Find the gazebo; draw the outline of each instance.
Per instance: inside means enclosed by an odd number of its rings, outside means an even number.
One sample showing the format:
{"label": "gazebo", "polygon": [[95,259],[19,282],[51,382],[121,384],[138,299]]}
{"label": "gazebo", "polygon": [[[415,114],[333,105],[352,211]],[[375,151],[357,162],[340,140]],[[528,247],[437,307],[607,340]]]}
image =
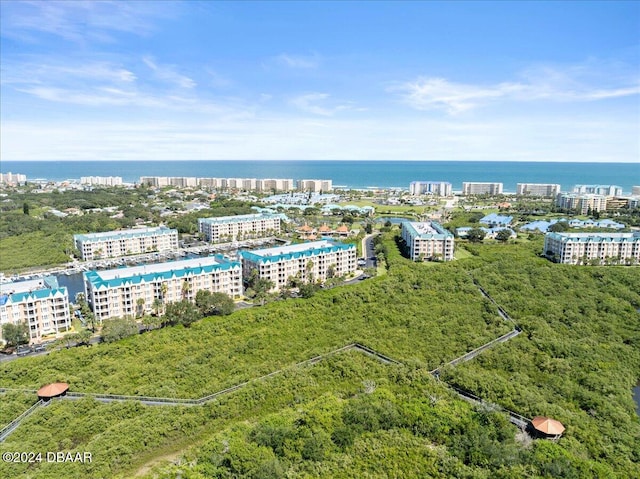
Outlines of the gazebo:
{"label": "gazebo", "polygon": [[42,400],[49,401],[51,398],[58,397],[65,395],[70,386],[66,383],[51,383],[40,388],[37,393],[38,397]]}
{"label": "gazebo", "polygon": [[558,421],[548,417],[542,416],[535,416],[531,422],[531,427],[537,435],[546,438],[555,440],[560,438],[565,429],[565,427]]}

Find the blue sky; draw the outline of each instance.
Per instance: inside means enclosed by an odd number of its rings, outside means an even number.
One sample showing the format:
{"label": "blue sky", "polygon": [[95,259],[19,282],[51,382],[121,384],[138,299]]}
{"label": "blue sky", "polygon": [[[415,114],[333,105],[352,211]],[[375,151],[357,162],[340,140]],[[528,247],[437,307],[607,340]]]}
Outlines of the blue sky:
{"label": "blue sky", "polygon": [[245,2],[1,1],[1,29],[0,159],[13,160],[345,159],[354,160],[492,160],[640,162],[640,2],[462,2]]}

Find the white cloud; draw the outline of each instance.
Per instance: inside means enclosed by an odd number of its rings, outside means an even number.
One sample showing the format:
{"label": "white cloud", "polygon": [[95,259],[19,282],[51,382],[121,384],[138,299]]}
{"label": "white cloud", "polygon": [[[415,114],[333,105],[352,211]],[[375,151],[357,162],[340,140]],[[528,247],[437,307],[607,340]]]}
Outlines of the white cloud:
{"label": "white cloud", "polygon": [[143,63],[152,70],[157,77],[159,79],[175,85],[181,88],[188,89],[194,88],[196,86],[196,82],[190,78],[175,71],[175,66],[167,65],[158,65],[153,58],[148,56],[143,58]]}
{"label": "white cloud", "polygon": [[169,18],[177,14],[174,2],[134,2],[112,1],[49,1],[12,1],[2,2],[2,35],[32,42],[42,41],[37,36],[41,34],[53,35],[75,42],[95,41],[101,43],[111,43],[116,41],[115,33],[124,32],[141,36],[147,35],[153,31],[155,20],[162,18]]}
{"label": "white cloud", "polygon": [[290,100],[290,103],[300,110],[304,112],[322,116],[332,116],[338,112],[353,109],[350,104],[341,104],[330,106],[328,106],[326,100],[330,99],[330,95],[326,93],[313,92],[295,97]]}
{"label": "white cloud", "polygon": [[275,58],[276,62],[281,65],[291,68],[298,69],[313,69],[319,67],[319,58],[315,55],[311,56],[297,55],[293,55],[285,53],[282,53]]}
{"label": "white cloud", "polygon": [[558,102],[581,102],[602,100],[636,95],[640,94],[640,81],[636,75],[613,78],[604,78],[584,68],[577,67],[562,69],[543,66],[524,71],[519,81],[512,81],[489,85],[478,85],[453,82],[442,78],[422,77],[409,81],[395,84],[388,88],[389,92],[399,93],[405,103],[417,110],[442,110],[453,115],[490,104],[513,101],[522,102],[542,100]]}

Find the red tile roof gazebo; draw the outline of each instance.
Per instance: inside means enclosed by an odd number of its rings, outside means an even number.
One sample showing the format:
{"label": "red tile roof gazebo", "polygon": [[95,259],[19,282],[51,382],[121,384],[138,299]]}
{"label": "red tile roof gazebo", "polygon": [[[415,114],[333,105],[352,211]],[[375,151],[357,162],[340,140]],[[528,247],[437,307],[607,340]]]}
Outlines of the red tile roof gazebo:
{"label": "red tile roof gazebo", "polygon": [[64,395],[67,391],[69,389],[69,385],[66,383],[52,383],[42,387],[38,390],[37,394],[40,399],[48,400],[54,397],[58,397]]}
{"label": "red tile roof gazebo", "polygon": [[532,419],[531,424],[534,430],[545,437],[554,439],[558,439],[562,434],[565,430],[565,427],[558,421],[548,417],[541,416],[537,416]]}

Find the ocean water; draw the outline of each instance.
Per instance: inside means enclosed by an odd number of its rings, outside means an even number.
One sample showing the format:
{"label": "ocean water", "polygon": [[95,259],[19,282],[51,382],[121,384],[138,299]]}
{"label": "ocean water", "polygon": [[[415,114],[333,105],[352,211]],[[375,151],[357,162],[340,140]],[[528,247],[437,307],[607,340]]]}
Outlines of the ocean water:
{"label": "ocean water", "polygon": [[488,182],[503,182],[505,192],[515,192],[517,182],[560,184],[563,191],[570,191],[575,184],[614,184],[622,187],[625,192],[630,192],[633,185],[640,185],[640,158],[638,163],[581,163],[529,162],[445,161],[233,161],[121,161],[114,162],[98,161],[52,161],[24,162],[2,161],[0,171],[25,174],[29,180],[44,179],[59,181],[87,176],[121,176],[125,182],[137,182],[141,176],[180,176],[258,178],[331,179],[334,185],[355,188],[380,187],[395,187],[408,188],[410,181],[449,181],[455,190],[461,190],[463,181]]}

